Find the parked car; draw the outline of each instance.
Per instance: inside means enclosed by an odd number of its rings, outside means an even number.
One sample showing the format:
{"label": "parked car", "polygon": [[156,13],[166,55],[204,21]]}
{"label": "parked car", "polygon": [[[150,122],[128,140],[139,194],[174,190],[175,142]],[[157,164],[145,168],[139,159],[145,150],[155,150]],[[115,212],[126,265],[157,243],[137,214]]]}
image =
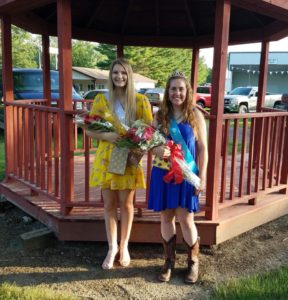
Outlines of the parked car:
{"label": "parked car", "polygon": [[93,89],[95,90],[90,90],[85,93],[84,92],[83,98],[86,100],[94,100],[95,97],[100,93],[104,93],[104,94],[109,92],[109,90],[107,89]]}
{"label": "parked car", "polygon": [[207,108],[206,107],[210,108],[211,106],[211,85],[203,86],[198,86],[196,92],[196,103],[203,108]]}
{"label": "parked car", "polygon": [[275,107],[276,108],[281,110],[288,111],[288,93],[284,93],[283,95],[282,93],[281,102],[276,104]]}
{"label": "parked car", "polygon": [[145,94],[150,102],[151,104],[155,105],[159,105],[162,100],[163,102],[164,92],[164,88],[155,88],[151,89],[148,89],[145,93]]}
{"label": "parked car", "polygon": [[[13,71],[13,78],[14,98],[15,100],[32,99],[43,99],[43,73],[42,69],[28,69],[14,68]],[[59,75],[58,71],[50,70],[51,88],[51,103],[54,107],[58,105],[59,95]],[[82,110],[83,106],[81,102],[83,99],[75,90],[72,86],[72,100],[76,102],[76,109]],[[3,104],[0,110],[0,128],[4,128],[4,115]],[[0,95],[1,99],[3,98],[2,81],[2,70],[0,73]]]}
{"label": "parked car", "polygon": [[145,92],[150,88],[139,88],[141,89],[137,90],[137,93],[143,94],[147,93]]}
{"label": "parked car", "polygon": [[[256,108],[258,96],[258,87],[237,87],[231,91],[228,95],[225,95],[224,100],[224,112],[233,112],[244,113],[256,111]],[[265,107],[275,108],[281,101],[282,94],[271,94],[268,92],[266,92],[265,99]]]}
{"label": "parked car", "polygon": [[[13,71],[13,78],[14,98],[15,100],[30,99],[43,99],[43,74],[42,69],[18,69],[14,68]],[[57,105],[57,101],[59,100],[59,75],[58,71],[50,70],[51,90],[51,99],[53,104]],[[77,93],[72,86],[72,100],[76,101],[78,102],[84,99]],[[2,71],[0,74],[0,91],[1,99],[3,94],[2,87]],[[77,103],[77,107],[79,110],[82,106],[81,102]]]}

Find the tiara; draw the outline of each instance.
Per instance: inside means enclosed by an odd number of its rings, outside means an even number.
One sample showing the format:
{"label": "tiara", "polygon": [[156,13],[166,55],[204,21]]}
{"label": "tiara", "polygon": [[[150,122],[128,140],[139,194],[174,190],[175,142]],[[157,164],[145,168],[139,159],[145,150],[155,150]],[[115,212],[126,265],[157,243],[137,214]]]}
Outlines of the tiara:
{"label": "tiara", "polygon": [[186,79],[186,77],[184,73],[180,71],[173,71],[169,77],[168,76],[168,80],[172,78],[179,78],[177,77],[182,78]]}

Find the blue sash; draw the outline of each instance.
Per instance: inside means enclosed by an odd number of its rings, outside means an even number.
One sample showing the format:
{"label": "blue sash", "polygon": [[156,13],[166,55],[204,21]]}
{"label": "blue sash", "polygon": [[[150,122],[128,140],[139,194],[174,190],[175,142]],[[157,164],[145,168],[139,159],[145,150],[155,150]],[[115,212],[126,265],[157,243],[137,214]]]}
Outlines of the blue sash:
{"label": "blue sash", "polygon": [[174,117],[170,117],[170,129],[169,127],[170,134],[173,140],[176,144],[180,144],[184,153],[184,156],[185,160],[191,168],[192,172],[198,175],[199,171],[195,161],[193,158],[191,153],[186,144],[180,131],[177,123]]}

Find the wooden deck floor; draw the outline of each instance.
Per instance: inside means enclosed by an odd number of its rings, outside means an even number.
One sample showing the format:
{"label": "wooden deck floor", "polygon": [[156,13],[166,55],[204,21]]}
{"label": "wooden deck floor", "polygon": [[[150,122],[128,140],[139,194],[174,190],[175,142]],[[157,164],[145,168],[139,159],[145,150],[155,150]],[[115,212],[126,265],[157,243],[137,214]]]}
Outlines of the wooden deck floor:
{"label": "wooden deck floor", "polygon": [[[60,212],[60,204],[41,194],[31,196],[31,190],[22,183],[12,180],[0,183],[0,192],[4,194],[10,201],[52,229],[60,240],[101,241],[106,241],[104,218],[103,217],[103,208],[97,207],[74,207],[68,216],[63,216]],[[204,212],[197,213],[195,218],[202,244],[211,245],[220,243],[235,236],[288,213],[288,196],[275,192],[260,198],[256,205],[248,205],[248,201],[234,201],[234,206],[225,204],[231,200],[224,201],[224,203],[219,205],[219,216],[217,220],[211,221],[205,220]],[[135,215],[131,237],[131,242],[161,242],[159,214],[143,208],[141,217],[137,208],[135,210]],[[84,201],[84,158],[80,156],[75,156],[75,203],[79,203]],[[101,203],[100,190],[96,188],[90,188],[90,202],[97,204]],[[145,202],[145,190],[139,190],[137,193],[137,202]],[[203,194],[200,200],[201,206],[205,205],[206,196]],[[182,238],[180,233],[177,238],[180,243]]]}

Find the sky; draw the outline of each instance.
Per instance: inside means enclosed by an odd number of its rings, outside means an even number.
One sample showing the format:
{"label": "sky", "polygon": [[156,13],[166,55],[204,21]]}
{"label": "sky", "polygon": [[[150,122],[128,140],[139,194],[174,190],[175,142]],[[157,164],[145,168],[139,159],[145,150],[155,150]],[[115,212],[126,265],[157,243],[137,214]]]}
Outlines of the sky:
{"label": "sky", "polygon": [[[228,52],[250,52],[248,51],[255,52],[260,52],[261,50],[261,43],[253,43],[251,44],[245,44],[230,46],[228,48]],[[280,40],[276,42],[271,42],[269,47],[269,51],[271,52],[276,51],[280,52],[283,51],[287,51],[287,56],[288,54],[288,37],[285,38]],[[207,48],[205,49],[200,49],[200,56],[204,57],[205,61],[209,68],[212,68],[213,62],[213,48]]]}

